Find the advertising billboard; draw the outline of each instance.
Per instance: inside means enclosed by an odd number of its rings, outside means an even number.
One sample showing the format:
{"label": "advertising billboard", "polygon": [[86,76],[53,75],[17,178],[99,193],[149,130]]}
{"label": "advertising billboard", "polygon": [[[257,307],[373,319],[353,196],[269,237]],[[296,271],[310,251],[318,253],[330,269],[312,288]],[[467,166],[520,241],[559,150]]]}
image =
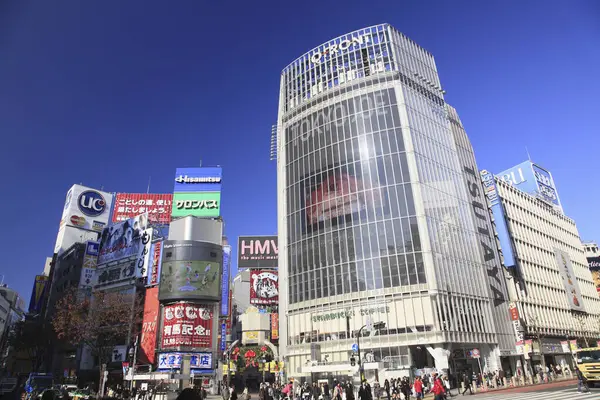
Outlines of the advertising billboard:
{"label": "advertising billboard", "polygon": [[493,175],[486,170],[481,170],[480,173],[486,197],[488,201],[495,221],[496,229],[502,253],[504,264],[506,268],[516,267],[516,262],[511,239],[506,221],[502,204],[497,191],[495,180]]}
{"label": "advertising billboard", "polygon": [[589,269],[592,275],[592,279],[599,295],[600,295],[600,257],[588,257],[587,260]]}
{"label": "advertising billboard", "polygon": [[173,194],[123,193],[117,193],[115,199],[112,218],[113,223],[121,222],[135,217],[143,213],[147,213],[149,223],[156,224],[169,224],[171,220],[171,211],[173,198]]}
{"label": "advertising billboard", "polygon": [[213,319],[212,306],[180,302],[167,305],[163,307],[162,332],[162,336],[161,349],[200,348],[212,349]]}
{"label": "advertising billboard", "polygon": [[221,298],[220,315],[229,315],[229,288],[230,282],[231,260],[231,246],[227,245],[223,245],[223,270],[221,284]]}
{"label": "advertising billboard", "polygon": [[172,217],[194,216],[199,217],[216,217],[220,216],[220,202],[221,192],[185,192],[183,193],[174,193],[171,214]]}
{"label": "advertising billboard", "polygon": [[553,179],[550,172],[541,167],[536,164],[532,164],[533,173],[538,187],[538,194],[547,201],[557,206],[560,206],[558,195]]}
{"label": "advertising billboard", "polygon": [[[186,353],[175,352],[177,353],[163,353],[159,355],[158,370],[177,369],[181,368],[183,357],[188,354]],[[212,353],[204,352],[189,354],[190,360],[190,368],[195,369],[213,369],[212,357]]]}
{"label": "advertising billboard", "polygon": [[147,228],[148,222],[148,214],[146,213],[108,227],[103,230],[100,239],[100,247],[98,261],[99,265],[133,256],[138,256],[143,247],[141,241],[142,235]]}
{"label": "advertising billboard", "polygon": [[538,165],[528,160],[504,171],[497,175],[501,179],[509,183],[513,186],[524,192],[537,197],[560,208],[561,204],[558,195],[551,173]]}
{"label": "advertising billboard", "polygon": [[79,287],[83,289],[91,288],[93,284],[93,281],[97,266],[97,260],[99,252],[99,242],[87,241],[83,261],[82,269],[80,278]]}
{"label": "advertising billboard", "polygon": [[163,254],[160,281],[159,297],[160,301],[190,299],[220,301],[221,297],[221,284],[223,253],[222,246],[210,243],[187,240],[183,241],[165,240],[163,244]]}
{"label": "advertising billboard", "polygon": [[147,286],[153,286],[158,284],[160,280],[160,273],[162,262],[162,248],[163,241],[152,244],[150,252],[151,256],[151,262],[149,266],[150,269],[148,275]]}
{"label": "advertising billboard", "polygon": [[177,168],[174,184],[174,193],[185,192],[221,192],[222,171],[222,167],[197,167],[193,168]]}
{"label": "advertising billboard", "polygon": [[571,261],[569,255],[565,252],[557,248],[554,249],[556,263],[564,285],[566,292],[568,303],[571,309],[577,311],[584,311],[583,300],[577,280],[573,270]]}
{"label": "advertising billboard", "polygon": [[71,226],[76,228],[101,232],[109,221],[109,217],[113,202],[113,195],[109,193],[93,189],[80,185],[73,185],[67,193],[60,224],[61,225]]}
{"label": "advertising billboard", "polygon": [[272,313],[271,316],[271,340],[278,340],[279,338],[279,320],[278,313]]}
{"label": "advertising billboard", "polygon": [[157,338],[159,308],[158,293],[158,287],[147,288],[146,292],[144,306],[144,312],[141,338],[140,343],[140,348],[145,358],[149,364],[154,364],[155,360],[155,353]]}
{"label": "advertising billboard", "polygon": [[267,305],[278,304],[278,275],[276,270],[252,270],[250,273],[250,303],[258,305]]}
{"label": "advertising billboard", "polygon": [[278,236],[274,235],[270,236],[240,236],[238,239],[238,269],[249,268],[277,268],[278,258]]}
{"label": "advertising billboard", "polygon": [[37,314],[41,312],[48,293],[49,288],[48,281],[48,276],[42,275],[36,275],[29,305],[28,311],[33,314]]}
{"label": "advertising billboard", "polygon": [[137,259],[123,259],[116,262],[116,265],[98,267],[93,279],[93,286],[98,287],[111,285],[122,281],[129,280],[136,277]]}

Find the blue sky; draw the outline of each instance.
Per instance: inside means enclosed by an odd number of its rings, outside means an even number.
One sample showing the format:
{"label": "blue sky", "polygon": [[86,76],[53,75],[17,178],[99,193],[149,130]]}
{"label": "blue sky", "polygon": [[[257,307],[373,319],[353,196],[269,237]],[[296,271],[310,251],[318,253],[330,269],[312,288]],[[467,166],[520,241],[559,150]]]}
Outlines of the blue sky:
{"label": "blue sky", "polygon": [[600,3],[596,1],[334,1],[301,1],[215,2],[196,0],[112,0],[96,1],[64,0],[59,2],[11,0],[0,2],[0,116],[3,228],[0,234],[0,275],[28,301],[35,274],[40,272],[54,245],[66,191],[74,182],[109,191],[144,192],[151,175],[153,192],[170,192],[176,167],[219,164],[224,167],[223,208],[227,234],[232,241],[242,234],[276,234],[276,164],[269,161],[270,130],[277,117],[279,75],[282,68],[301,54],[331,38],[365,26],[388,22],[434,54],[447,101],[456,107],[474,145],[480,167],[497,173],[526,159],[528,148],[533,160],[552,171],[567,215],[577,220],[582,239],[600,239],[596,155],[600,143],[598,109],[600,50]]}

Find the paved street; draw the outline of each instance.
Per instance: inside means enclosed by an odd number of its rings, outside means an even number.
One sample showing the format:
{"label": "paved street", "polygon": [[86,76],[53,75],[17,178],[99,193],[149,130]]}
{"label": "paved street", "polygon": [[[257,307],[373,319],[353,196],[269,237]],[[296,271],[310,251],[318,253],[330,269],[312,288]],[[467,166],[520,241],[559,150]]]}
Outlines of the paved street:
{"label": "paved street", "polygon": [[453,396],[457,399],[466,399],[471,398],[474,400],[485,400],[487,399],[494,400],[567,400],[581,397],[582,398],[600,400],[600,388],[591,388],[591,393],[587,394],[581,394],[577,393],[577,385],[571,385],[567,387],[540,387],[533,390],[530,388],[525,388],[510,390],[503,390],[495,392],[483,393],[479,393],[472,396],[468,395],[462,396],[463,395]]}

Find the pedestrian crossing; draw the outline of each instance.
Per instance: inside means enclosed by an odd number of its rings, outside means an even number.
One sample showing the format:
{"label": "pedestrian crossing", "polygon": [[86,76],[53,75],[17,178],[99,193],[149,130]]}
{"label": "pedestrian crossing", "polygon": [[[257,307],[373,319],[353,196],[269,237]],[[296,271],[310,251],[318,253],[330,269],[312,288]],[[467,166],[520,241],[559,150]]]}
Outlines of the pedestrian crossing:
{"label": "pedestrian crossing", "polygon": [[570,388],[553,391],[548,391],[516,392],[512,390],[482,393],[478,393],[472,396],[468,394],[464,396],[460,395],[454,395],[452,398],[456,400],[468,399],[477,400],[542,400],[569,400],[573,399],[600,400],[600,392],[596,391],[588,393],[579,394],[576,388]]}

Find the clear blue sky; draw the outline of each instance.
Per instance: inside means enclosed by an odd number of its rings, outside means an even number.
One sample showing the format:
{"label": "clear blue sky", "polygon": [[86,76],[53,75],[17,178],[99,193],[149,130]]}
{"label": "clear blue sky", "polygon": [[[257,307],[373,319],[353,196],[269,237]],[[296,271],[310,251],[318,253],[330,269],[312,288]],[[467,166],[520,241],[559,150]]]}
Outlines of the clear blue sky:
{"label": "clear blue sky", "polygon": [[597,163],[600,127],[600,22],[600,1],[441,0],[437,1],[248,1],[162,0],[42,1],[6,0],[0,2],[0,155],[2,216],[0,274],[28,300],[34,277],[53,250],[66,191],[74,182],[109,191],[143,192],[151,175],[153,192],[170,192],[176,167],[218,164],[224,166],[223,209],[227,234],[233,242],[241,234],[276,234],[276,164],[269,161],[270,130],[277,117],[279,75],[282,68],[302,53],[337,35],[387,21],[434,54],[448,102],[456,107],[474,144],[480,166],[497,173],[526,159],[526,146],[534,160],[553,172],[566,213],[577,221],[582,238],[600,240],[598,201],[600,194]]}

